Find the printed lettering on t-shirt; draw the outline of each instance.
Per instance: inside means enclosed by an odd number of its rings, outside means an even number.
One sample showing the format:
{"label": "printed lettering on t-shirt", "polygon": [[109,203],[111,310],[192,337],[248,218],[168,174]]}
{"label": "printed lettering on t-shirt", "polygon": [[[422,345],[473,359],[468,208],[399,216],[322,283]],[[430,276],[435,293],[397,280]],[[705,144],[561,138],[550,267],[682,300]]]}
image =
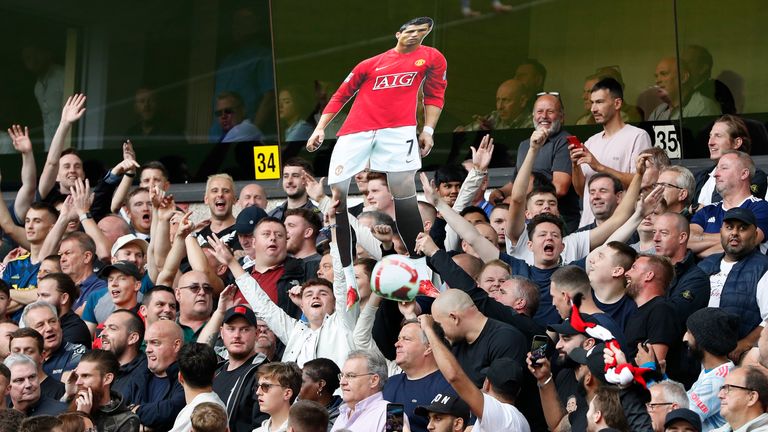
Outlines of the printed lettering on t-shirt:
{"label": "printed lettering on t-shirt", "polygon": [[407,87],[413,84],[417,75],[417,72],[405,72],[379,76],[376,79],[373,86],[373,90],[378,90],[401,87]]}
{"label": "printed lettering on t-shirt", "polygon": [[701,412],[705,414],[709,412],[709,408],[707,406],[700,398],[696,393],[691,393],[691,399],[695,404],[701,411]]}

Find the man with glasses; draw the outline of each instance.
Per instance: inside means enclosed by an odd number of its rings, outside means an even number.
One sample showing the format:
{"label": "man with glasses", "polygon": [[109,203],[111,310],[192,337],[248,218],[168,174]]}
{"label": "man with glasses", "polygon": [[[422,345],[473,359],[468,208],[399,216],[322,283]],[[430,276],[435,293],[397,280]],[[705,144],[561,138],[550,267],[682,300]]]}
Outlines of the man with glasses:
{"label": "man with glasses", "polygon": [[[384,432],[386,423],[386,409],[388,402],[383,397],[382,389],[388,377],[388,373],[386,361],[380,354],[364,350],[355,350],[350,352],[339,374],[340,385],[344,402],[340,408],[340,412],[331,431],[336,431],[344,429],[354,432]],[[404,416],[404,421],[410,427],[407,416]]]}
{"label": "man with glasses", "polygon": [[251,120],[245,117],[244,103],[240,95],[234,92],[225,91],[219,94],[216,99],[216,109],[214,112],[223,133],[219,141],[224,143],[250,141],[261,141],[262,137],[262,133],[256,125],[251,122]]}
{"label": "man with glasses", "polygon": [[179,305],[178,317],[177,321],[184,333],[184,342],[190,342],[196,340],[205,324],[211,317],[213,304],[213,289],[206,274],[198,271],[191,271],[184,274],[180,277],[175,291],[176,299]]}
{"label": "man with glasses", "polygon": [[179,374],[178,378],[184,390],[186,406],[180,411],[175,420],[173,427],[169,432],[189,432],[191,425],[191,415],[197,405],[207,402],[214,403],[226,409],[224,404],[217,394],[213,391],[212,386],[217,361],[217,357],[213,349],[207,345],[195,342],[184,345],[179,353]]}
{"label": "man with glasses", "polygon": [[682,384],[669,380],[665,380],[649,387],[650,395],[650,402],[646,403],[646,408],[651,419],[654,432],[665,432],[665,419],[668,413],[674,410],[684,408],[688,408],[689,402],[685,389]]}
{"label": "man with glasses", "polygon": [[691,171],[682,166],[672,165],[662,169],[657,180],[656,185],[664,186],[664,190],[663,197],[667,205],[668,211],[682,214],[690,219],[692,215],[690,211],[690,206],[693,200],[696,186],[695,178]]}
{"label": "man with glasses", "polygon": [[651,141],[648,133],[641,129],[625,123],[620,114],[623,103],[623,89],[620,83],[613,78],[604,78],[596,83],[591,90],[592,113],[596,123],[603,126],[603,130],[589,138],[582,146],[569,145],[572,168],[572,180],[575,190],[581,193],[583,200],[583,210],[579,226],[588,225],[595,219],[589,205],[589,192],[587,185],[590,178],[598,172],[608,173],[620,179],[625,188],[629,186],[636,168],[634,162],[642,151],[651,148]]}
{"label": "man with glasses", "polygon": [[277,432],[286,430],[291,406],[298,396],[302,383],[302,372],[296,364],[291,362],[284,363],[269,363],[260,368],[258,375],[258,383],[256,387],[256,394],[258,398],[259,407],[261,411],[270,415],[268,419],[263,421],[260,427],[256,428],[253,432]]}
{"label": "man with glasses", "polygon": [[714,432],[768,431],[768,413],[766,413],[766,404],[768,404],[768,378],[764,371],[755,366],[747,366],[734,369],[726,378],[718,394],[721,401],[721,414],[728,423],[724,426]]}

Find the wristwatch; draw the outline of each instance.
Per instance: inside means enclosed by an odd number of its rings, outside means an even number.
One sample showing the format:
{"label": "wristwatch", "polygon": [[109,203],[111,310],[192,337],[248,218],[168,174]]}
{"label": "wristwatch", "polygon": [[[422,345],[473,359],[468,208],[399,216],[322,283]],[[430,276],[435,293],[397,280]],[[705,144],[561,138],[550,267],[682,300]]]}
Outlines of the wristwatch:
{"label": "wristwatch", "polygon": [[89,219],[93,217],[91,213],[90,212],[86,212],[86,213],[79,216],[79,220],[81,223],[87,219]]}

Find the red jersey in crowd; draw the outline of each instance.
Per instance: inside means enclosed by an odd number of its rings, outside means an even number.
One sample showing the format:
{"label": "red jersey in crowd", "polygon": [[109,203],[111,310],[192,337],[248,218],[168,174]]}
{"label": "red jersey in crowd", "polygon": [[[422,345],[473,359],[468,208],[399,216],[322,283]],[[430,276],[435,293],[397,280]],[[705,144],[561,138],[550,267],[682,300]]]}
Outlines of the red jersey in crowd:
{"label": "red jersey in crowd", "polygon": [[402,54],[393,49],[363,61],[355,67],[329,101],[323,113],[338,113],[347,101],[357,93],[357,97],[346,120],[336,136],[381,129],[417,125],[416,112],[419,88],[423,85],[425,105],[443,107],[445,90],[447,85],[446,76],[447,61],[436,48],[421,46],[412,52]]}

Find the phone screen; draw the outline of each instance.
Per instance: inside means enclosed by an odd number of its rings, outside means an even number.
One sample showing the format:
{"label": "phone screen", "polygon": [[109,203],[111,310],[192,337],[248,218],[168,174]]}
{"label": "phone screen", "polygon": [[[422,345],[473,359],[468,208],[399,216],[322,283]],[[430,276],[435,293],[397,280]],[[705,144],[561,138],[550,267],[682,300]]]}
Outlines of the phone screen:
{"label": "phone screen", "polygon": [[386,409],[386,415],[385,432],[402,432],[404,425],[404,405],[402,404],[388,403]]}
{"label": "phone screen", "polygon": [[535,335],[532,342],[531,349],[532,357],[534,361],[546,357],[546,352],[547,348],[548,340],[547,336],[543,335]]}

